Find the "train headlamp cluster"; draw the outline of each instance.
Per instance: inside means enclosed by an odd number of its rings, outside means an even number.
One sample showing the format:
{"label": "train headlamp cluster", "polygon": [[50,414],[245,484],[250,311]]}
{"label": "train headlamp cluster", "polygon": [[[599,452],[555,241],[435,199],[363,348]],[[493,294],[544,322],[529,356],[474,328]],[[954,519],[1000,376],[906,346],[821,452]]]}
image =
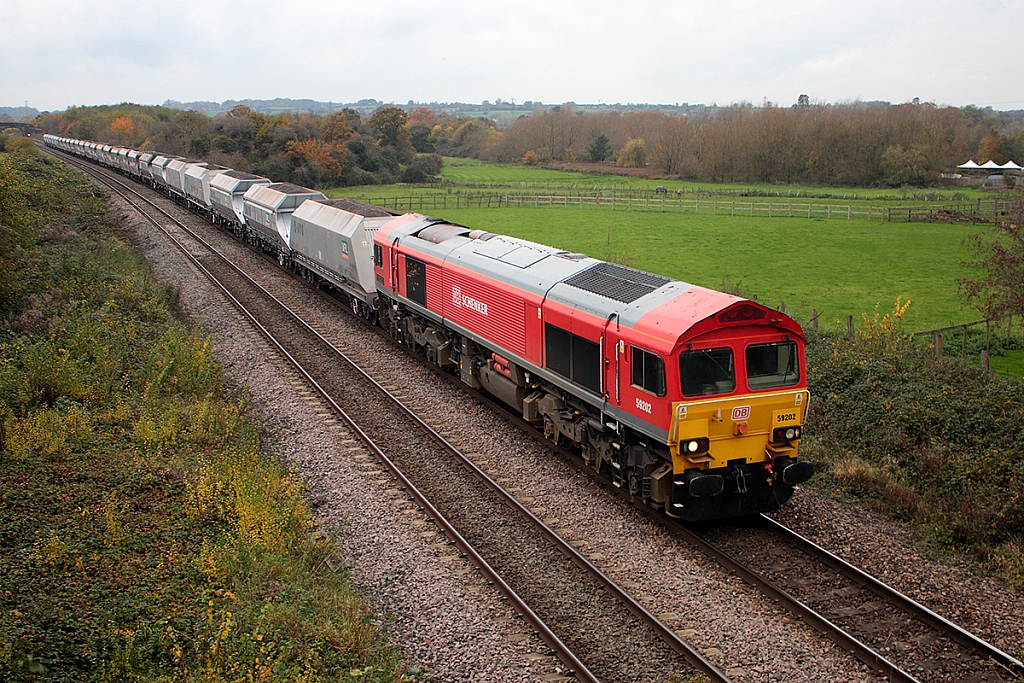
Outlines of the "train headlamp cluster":
{"label": "train headlamp cluster", "polygon": [[801,428],[798,424],[793,426],[783,427],[776,428],[773,432],[772,441],[775,442],[790,441],[800,439],[801,435]]}
{"label": "train headlamp cluster", "polygon": [[709,447],[709,439],[705,437],[694,439],[685,439],[680,442],[679,448],[681,453],[686,454],[692,454],[707,451]]}

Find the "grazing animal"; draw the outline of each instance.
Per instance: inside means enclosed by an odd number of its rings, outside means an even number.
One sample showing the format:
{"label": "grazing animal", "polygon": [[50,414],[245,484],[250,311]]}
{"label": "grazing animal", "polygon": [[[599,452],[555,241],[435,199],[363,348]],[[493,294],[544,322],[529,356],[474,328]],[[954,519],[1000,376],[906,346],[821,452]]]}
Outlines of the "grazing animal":
{"label": "grazing animal", "polygon": [[667,188],[664,186],[657,186],[655,189],[656,194],[667,194],[668,192]]}

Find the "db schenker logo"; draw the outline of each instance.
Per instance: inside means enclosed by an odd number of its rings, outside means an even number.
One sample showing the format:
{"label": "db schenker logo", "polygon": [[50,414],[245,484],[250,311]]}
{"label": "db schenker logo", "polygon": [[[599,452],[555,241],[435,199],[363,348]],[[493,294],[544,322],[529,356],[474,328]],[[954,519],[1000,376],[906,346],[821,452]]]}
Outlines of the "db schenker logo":
{"label": "db schenker logo", "polygon": [[486,303],[479,301],[461,293],[461,289],[458,285],[452,287],[452,302],[455,307],[466,308],[474,310],[484,316],[488,316],[488,307]]}

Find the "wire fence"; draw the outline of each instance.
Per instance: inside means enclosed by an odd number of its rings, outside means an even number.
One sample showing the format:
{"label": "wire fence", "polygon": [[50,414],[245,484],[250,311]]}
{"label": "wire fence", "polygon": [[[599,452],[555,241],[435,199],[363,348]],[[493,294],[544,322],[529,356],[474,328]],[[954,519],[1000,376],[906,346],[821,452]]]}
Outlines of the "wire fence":
{"label": "wire fence", "polygon": [[937,203],[913,206],[875,206],[863,204],[841,204],[831,203],[704,199],[697,197],[654,195],[625,196],[615,193],[576,194],[515,194],[471,191],[450,193],[423,193],[366,199],[371,203],[396,211],[433,212],[451,209],[552,208],[613,211],[674,213],[713,216],[738,216],[768,218],[845,219],[861,219],[886,222],[947,222],[990,223],[1006,209],[1007,203],[999,200],[977,200],[970,202]]}

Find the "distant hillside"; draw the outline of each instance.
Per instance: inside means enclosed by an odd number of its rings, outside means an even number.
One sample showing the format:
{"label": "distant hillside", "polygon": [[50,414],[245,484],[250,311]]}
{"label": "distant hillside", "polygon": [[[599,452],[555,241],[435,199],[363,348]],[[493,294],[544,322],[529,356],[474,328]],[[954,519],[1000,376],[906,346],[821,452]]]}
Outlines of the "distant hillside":
{"label": "distant hillside", "polygon": [[[163,103],[165,107],[182,110],[193,110],[212,116],[229,111],[236,105],[245,105],[253,111],[269,114],[309,112],[324,115],[350,108],[366,118],[386,102],[373,99],[363,99],[353,103],[323,102],[308,99],[277,98],[270,100],[245,99],[220,102],[201,101],[187,102],[168,100]],[[559,110],[563,105],[546,104],[529,100],[519,103],[509,102],[499,99],[494,102],[484,101],[479,104],[452,102],[416,102],[411,100],[404,104],[393,103],[406,111],[421,107],[429,108],[439,116],[446,114],[458,117],[481,117],[495,120],[501,129],[521,116]],[[614,111],[620,114],[643,111],[682,116],[690,115],[717,109],[716,105],[690,104],[662,104],[624,103],[572,104],[574,111],[601,114]]]}
{"label": "distant hillside", "polygon": [[0,121],[18,121],[34,119],[40,113],[37,109],[23,106],[21,107],[0,107]]}

